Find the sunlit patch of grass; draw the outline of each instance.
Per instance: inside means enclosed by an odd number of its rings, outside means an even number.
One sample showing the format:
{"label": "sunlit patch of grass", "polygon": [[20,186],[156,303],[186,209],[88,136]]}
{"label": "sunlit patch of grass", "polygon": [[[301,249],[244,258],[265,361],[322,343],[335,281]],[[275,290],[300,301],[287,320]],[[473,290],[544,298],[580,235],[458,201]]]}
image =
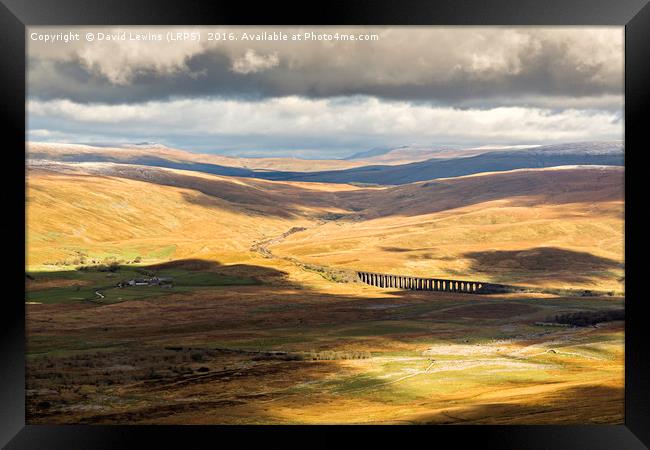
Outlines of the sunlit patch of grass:
{"label": "sunlit patch of grass", "polygon": [[[52,271],[33,271],[28,274],[34,279],[35,289],[27,289],[25,301],[49,304],[88,301],[104,304],[130,300],[164,296],[175,293],[183,293],[202,288],[224,286],[251,285],[260,283],[251,278],[224,275],[212,272],[205,272],[175,269],[168,269],[151,272],[145,268],[120,265],[109,269],[108,266],[87,266],[82,270]],[[120,281],[124,282],[136,278],[146,278],[153,275],[172,278],[173,288],[166,288],[158,286],[130,286],[121,288],[117,286]],[[73,285],[43,289],[38,289],[38,282],[57,279],[70,280],[79,280],[79,285]]]}
{"label": "sunlit patch of grass", "polygon": [[147,258],[156,259],[170,258],[177,250],[177,244],[171,244],[150,252],[146,256]]}

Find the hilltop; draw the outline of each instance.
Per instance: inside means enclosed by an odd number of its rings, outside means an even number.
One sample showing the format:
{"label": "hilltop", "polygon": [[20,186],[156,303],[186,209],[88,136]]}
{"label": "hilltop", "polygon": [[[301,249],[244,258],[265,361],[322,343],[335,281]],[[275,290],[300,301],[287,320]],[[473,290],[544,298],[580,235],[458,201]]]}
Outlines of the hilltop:
{"label": "hilltop", "polygon": [[623,168],[613,167],[573,167],[510,171],[407,184],[402,186],[365,188],[341,184],[285,182],[210,175],[204,173],[110,163],[56,164],[34,166],[28,180],[28,264],[35,265],[75,259],[75,255],[139,257],[152,261],[195,257],[241,262],[259,257],[250,249],[258,242],[275,238],[294,228],[302,229],[268,245],[274,255],[330,267],[453,277],[459,274],[479,280],[548,286],[595,288],[621,290],[623,269]]}
{"label": "hilltop", "polygon": [[[623,167],[571,166],[486,173],[390,186],[361,187],[349,184],[261,180],[131,164],[98,162],[72,163],[30,160],[27,180],[26,323],[27,328],[26,413],[30,423],[209,423],[217,416],[222,423],[490,423],[513,424],[538,423],[619,423],[623,420],[624,300]],[[510,294],[473,295],[378,288],[341,276],[357,270],[501,282],[553,290]],[[153,275],[173,280],[173,288],[158,286],[118,287],[119,282]],[[565,320],[606,318],[592,326],[570,326]]]}
{"label": "hilltop", "polygon": [[110,162],[130,164],[138,164],[192,170],[225,175],[253,176],[256,171],[296,171],[307,172],[312,171],[342,169],[362,166],[364,162],[359,162],[339,160],[308,160],[296,158],[248,158],[224,156],[216,154],[196,153],[168,147],[160,144],[139,144],[105,147],[77,144],[27,142],[27,158],[66,162]]}
{"label": "hilltop", "polygon": [[624,148],[621,142],[610,142],[581,143],[573,144],[561,144],[505,151],[485,151],[477,155],[460,157],[434,158],[419,162],[396,165],[369,165],[350,169],[302,173],[271,173],[263,176],[267,178],[302,181],[314,181],[336,183],[360,183],[390,185],[396,185],[441,178],[457,177],[485,172],[496,172],[527,168],[540,168],[571,165],[601,165],[624,166]]}
{"label": "hilltop", "polygon": [[[376,165],[377,155],[372,154],[368,159],[350,160],[306,160],[291,158],[238,158],[216,155],[198,154],[156,145],[117,147],[93,147],[85,145],[28,143],[28,159],[61,162],[107,162],[169,168],[221,175],[284,181],[397,185],[441,178],[455,177],[485,172],[506,171],[525,168],[539,168],[572,165],[624,165],[624,147],[620,141],[605,142],[573,143],[502,150],[485,148],[471,149],[441,149],[434,151],[409,148],[398,149],[378,156],[388,159],[388,164]],[[431,158],[422,161],[425,156]]]}

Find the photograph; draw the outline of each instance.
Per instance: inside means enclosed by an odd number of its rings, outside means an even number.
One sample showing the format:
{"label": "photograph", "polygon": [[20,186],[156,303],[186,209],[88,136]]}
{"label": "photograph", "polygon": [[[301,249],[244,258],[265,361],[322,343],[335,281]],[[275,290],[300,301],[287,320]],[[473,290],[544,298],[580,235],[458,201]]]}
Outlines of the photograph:
{"label": "photograph", "polygon": [[304,424],[441,425],[548,425],[623,424],[625,420],[625,28],[621,26],[76,26],[26,26],[25,235],[25,410],[27,424],[178,425]]}

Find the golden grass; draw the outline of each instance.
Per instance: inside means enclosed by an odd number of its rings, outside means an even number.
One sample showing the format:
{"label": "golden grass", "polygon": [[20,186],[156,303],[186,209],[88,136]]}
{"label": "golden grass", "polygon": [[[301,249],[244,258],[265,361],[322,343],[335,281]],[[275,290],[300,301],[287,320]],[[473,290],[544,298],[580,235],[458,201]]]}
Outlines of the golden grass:
{"label": "golden grass", "polygon": [[255,211],[196,191],[113,177],[93,177],[81,175],[31,174],[27,184],[27,263],[32,268],[58,261],[73,261],[84,253],[88,260],[110,256],[127,259],[141,256],[144,262],[184,258],[192,255],[208,259],[217,257],[221,262],[230,262],[250,258],[250,245],[254,240],[282,233],[292,224],[305,222],[300,219],[288,220],[264,213],[264,206]]}
{"label": "golden grass", "polygon": [[[30,423],[180,423],[184,424],[257,423],[621,423],[623,418],[623,323],[617,322],[576,329],[534,327],[530,324],[560,308],[591,309],[620,305],[621,299],[544,299],[526,296],[511,298],[407,292],[399,294],[364,287],[355,292],[343,285],[328,289],[307,289],[302,286],[247,286],[118,303],[99,307],[90,304],[28,305],[28,372],[39,376],[28,381]],[[327,351],[372,353],[368,359],[323,361],[255,360],[258,350],[298,352]],[[521,306],[486,318],[466,317],[468,309],[492,308],[507,301]],[[179,363],[175,358],[179,346],[200,354],[216,349],[240,349],[242,353],[223,352]],[[52,403],[52,409],[39,406],[42,399]],[[186,370],[180,374],[169,371],[178,367]],[[400,308],[382,309],[388,302]],[[145,378],[132,378],[135,370]]]}
{"label": "golden grass", "polygon": [[[590,169],[518,171],[383,188],[361,188],[345,185],[277,182],[222,177],[172,170],[102,164],[84,164],[29,171],[27,186],[27,261],[29,270],[70,269],[83,256],[87,262],[109,257],[190,270],[210,270],[213,265],[233,276],[261,278],[267,285],[205,289],[101,305],[81,302],[27,305],[28,367],[28,411],[30,423],[537,423],[621,423],[623,419],[623,324],[619,321],[594,328],[570,329],[534,325],[557,313],[622,307],[622,298],[560,298],[547,294],[480,296],[381,289],[357,283],[336,283],[294,260],[325,266],[427,276],[472,278],[559,288],[622,290],[623,236],[622,169]],[[371,353],[368,359],[323,361],[255,360],[256,352],[269,350],[290,352]],[[37,271],[36,280],[26,280],[28,289],[41,291],[79,284],[79,280],[41,278]],[[264,241],[273,257],[265,257],[250,247]],[[205,360],[193,361],[191,353],[213,351]],[[192,348],[181,359],[169,346]],[[308,229],[276,239],[294,226]]]}
{"label": "golden grass", "polygon": [[362,196],[369,206],[361,215],[361,219],[326,224],[288,237],[282,242],[271,247],[278,255],[291,255],[307,262],[372,271],[422,276],[461,278],[546,287],[592,289],[623,291],[624,227],[623,170],[563,170],[517,171],[436,181],[429,187],[422,183],[380,190],[351,192],[347,197]]}
{"label": "golden grass", "polygon": [[28,153],[38,153],[54,160],[69,155],[85,155],[102,156],[126,163],[132,162],[139,157],[148,156],[155,156],[175,162],[203,163],[258,170],[299,171],[306,172],[329,170],[339,170],[357,167],[367,164],[363,161],[327,160],[309,160],[287,157],[261,158],[230,157],[213,154],[194,153],[182,150],[160,146],[149,148],[95,147],[86,145],[66,144],[51,144],[35,142],[27,142]]}
{"label": "golden grass", "polygon": [[[214,259],[223,263],[257,261],[261,257],[250,249],[257,242],[272,240],[293,227],[308,228],[268,244],[272,254],[318,265],[412,275],[471,279],[554,288],[570,288],[623,291],[623,169],[525,170],[465,177],[394,187],[364,189],[340,184],[275,182],[133,166],[88,163],[54,171],[30,170],[27,187],[27,266],[40,267],[57,261],[71,264],[82,255],[87,259],[111,257],[132,259],[138,256],[149,262],[186,258]],[[292,264],[283,264],[297,278],[302,271]],[[276,259],[262,264],[280,264]]]}

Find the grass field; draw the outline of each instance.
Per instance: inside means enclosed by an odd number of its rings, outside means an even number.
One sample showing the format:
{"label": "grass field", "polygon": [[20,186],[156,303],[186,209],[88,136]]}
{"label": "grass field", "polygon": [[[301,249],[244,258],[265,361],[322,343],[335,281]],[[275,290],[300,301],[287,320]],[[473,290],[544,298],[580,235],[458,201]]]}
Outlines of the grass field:
{"label": "grass field", "polygon": [[[72,270],[28,272],[26,301],[34,303],[66,303],[86,301],[104,304],[151,297],[158,297],[177,292],[190,292],[195,289],[218,286],[248,285],[258,283],[256,279],[224,275],[219,273],[177,269],[162,269],[146,267],[133,267],[116,265],[111,272],[105,269],[99,270],[92,266],[80,266],[86,270]],[[173,288],[168,288],[157,286],[118,287],[118,283],[127,281],[131,279],[146,278],[153,276],[172,278]]]}
{"label": "grass field", "polygon": [[[124,165],[82,164],[30,171],[27,186],[27,418],[29,423],[415,423],[623,423],[624,329],[622,321],[603,322],[589,327],[573,327],[554,322],[557,315],[624,309],[622,169],[564,169],[508,172],[385,188],[250,180]],[[562,289],[609,290],[608,296],[571,297],[555,294],[471,295],[379,289],[338,275],[356,269],[412,275],[462,278]],[[119,281],[152,276],[173,277],[173,288],[146,286],[117,288]]]}
{"label": "grass field", "polygon": [[[90,423],[376,423],[478,423],[623,422],[623,323],[613,322],[586,329],[535,325],[561,311],[586,311],[622,307],[622,298],[509,297],[387,292],[363,286],[355,296],[349,286],[329,292],[281,287],[242,286],[216,290],[210,289],[105,305],[77,304],[72,310],[61,304],[29,305],[28,382],[29,421],[33,423],[71,422]],[[507,305],[508,315],[497,305]]]}

